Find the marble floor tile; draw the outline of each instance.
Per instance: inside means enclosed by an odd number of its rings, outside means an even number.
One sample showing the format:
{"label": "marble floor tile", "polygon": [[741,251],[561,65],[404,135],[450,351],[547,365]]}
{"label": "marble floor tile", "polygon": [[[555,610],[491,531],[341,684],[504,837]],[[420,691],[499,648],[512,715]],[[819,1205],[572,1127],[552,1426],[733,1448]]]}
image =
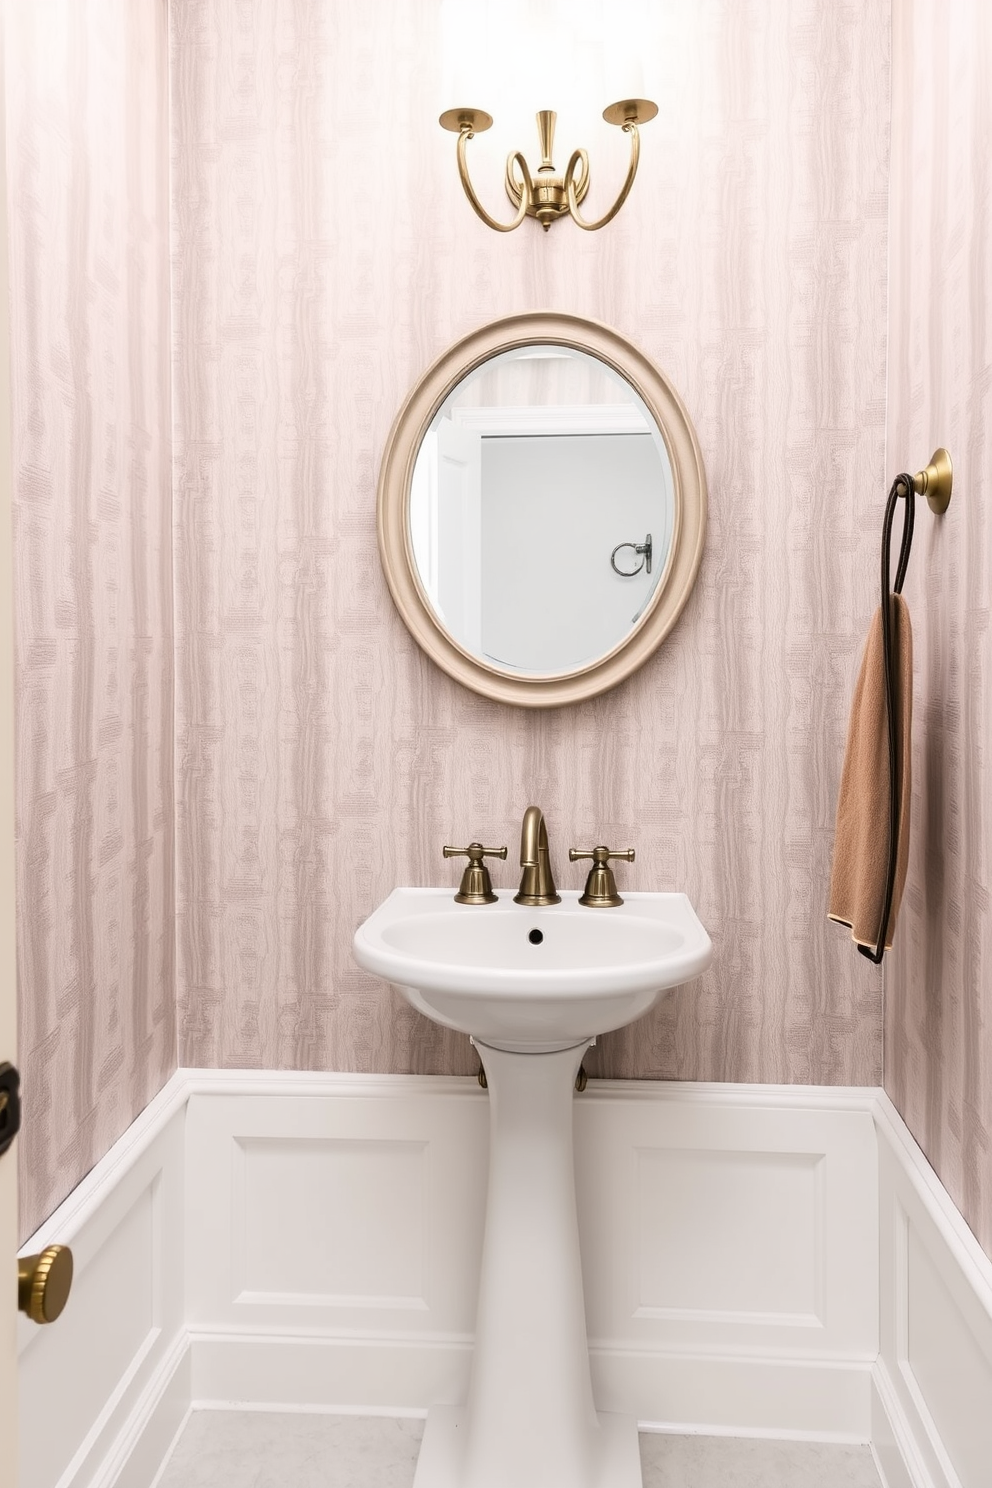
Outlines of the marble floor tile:
{"label": "marble floor tile", "polygon": [[203,1411],[193,1411],[157,1484],[157,1488],[411,1488],[424,1422],[418,1419],[243,1411]]}
{"label": "marble floor tile", "polygon": [[[155,1488],[340,1488],[411,1488],[424,1424],[416,1419],[244,1411],[201,1411],[192,1413]],[[882,1488],[869,1447],[730,1438],[641,1434],[640,1441],[645,1488]]]}
{"label": "marble floor tile", "polygon": [[869,1447],[722,1437],[687,1436],[641,1433],[640,1440],[644,1488],[881,1488],[881,1482]]}

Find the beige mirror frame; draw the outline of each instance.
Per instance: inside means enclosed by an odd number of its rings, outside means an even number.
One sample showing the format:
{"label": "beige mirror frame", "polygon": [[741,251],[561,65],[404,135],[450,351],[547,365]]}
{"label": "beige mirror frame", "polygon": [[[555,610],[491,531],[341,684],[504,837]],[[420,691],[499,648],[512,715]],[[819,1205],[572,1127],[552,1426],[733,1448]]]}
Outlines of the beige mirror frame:
{"label": "beige mirror frame", "polygon": [[[443,671],[470,689],[490,699],[525,707],[546,708],[587,700],[615,686],[642,666],[673,628],[691,592],[702,557],[707,511],[705,474],[698,442],[684,405],[672,385],[639,349],[607,325],[557,312],[530,312],[491,322],[451,345],[423,374],[400,409],[385,446],[378,487],[377,521],[380,556],[391,596],[412,637]],[[409,515],[413,470],[425,433],[446,398],[461,380],[497,354],[533,345],[560,345],[594,356],[626,380],[647,406],[664,439],[672,469],[674,506],[671,544],[664,574],[638,623],[614,649],[575,670],[555,675],[507,672],[466,651],[442,626],[420,582],[412,544]]]}

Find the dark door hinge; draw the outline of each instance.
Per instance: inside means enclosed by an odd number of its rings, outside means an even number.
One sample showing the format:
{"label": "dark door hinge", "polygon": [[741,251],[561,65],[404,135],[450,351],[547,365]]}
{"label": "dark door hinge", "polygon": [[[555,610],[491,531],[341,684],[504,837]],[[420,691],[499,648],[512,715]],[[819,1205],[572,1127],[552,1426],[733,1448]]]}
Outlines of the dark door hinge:
{"label": "dark door hinge", "polygon": [[20,1078],[17,1069],[8,1062],[1,1062],[0,1067],[0,1157],[4,1154],[10,1146],[18,1132],[21,1123]]}

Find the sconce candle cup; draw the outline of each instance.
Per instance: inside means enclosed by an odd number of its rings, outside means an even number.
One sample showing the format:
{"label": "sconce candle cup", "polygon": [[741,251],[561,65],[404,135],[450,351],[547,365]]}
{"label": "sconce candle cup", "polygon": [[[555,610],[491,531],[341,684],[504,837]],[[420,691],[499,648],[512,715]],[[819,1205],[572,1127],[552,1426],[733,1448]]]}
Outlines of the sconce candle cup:
{"label": "sconce candle cup", "polygon": [[454,344],[423,374],[400,411],[386,445],[379,479],[378,530],[381,559],[392,597],[414,639],[448,675],[488,698],[528,707],[555,706],[595,696],[632,674],[665,639],[688,600],[701,559],[706,521],[706,484],[699,447],[686,410],[671,384],[636,347],[606,325],[554,312],[532,312],[492,322]]}

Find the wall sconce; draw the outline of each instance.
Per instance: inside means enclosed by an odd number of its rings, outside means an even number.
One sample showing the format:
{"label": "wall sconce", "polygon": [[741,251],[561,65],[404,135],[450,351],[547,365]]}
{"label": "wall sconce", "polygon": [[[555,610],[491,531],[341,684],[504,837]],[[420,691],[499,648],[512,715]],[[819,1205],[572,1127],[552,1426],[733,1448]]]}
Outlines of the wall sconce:
{"label": "wall sconce", "polygon": [[584,148],[573,151],[563,176],[556,175],[552,157],[556,112],[542,109],[536,116],[543,161],[533,179],[524,156],[517,150],[507,158],[505,182],[507,194],[517,213],[511,222],[503,223],[492,217],[481,204],[470,181],[466,160],[466,142],[491,127],[494,119],[483,110],[468,108],[449,109],[440,115],[440,126],[458,134],[457,161],[462,186],[476,214],[492,229],[505,233],[518,227],[526,214],[537,218],[546,233],[552,222],[567,214],[585,231],[599,230],[615,217],[629,194],[639,161],[639,127],[657,116],[658,106],[647,99],[629,99],[612,104],[602,112],[605,121],[621,128],[631,138],[631,154],[626,181],[611,208],[597,221],[587,221],[578,210],[588,191],[590,178],[588,155]]}

